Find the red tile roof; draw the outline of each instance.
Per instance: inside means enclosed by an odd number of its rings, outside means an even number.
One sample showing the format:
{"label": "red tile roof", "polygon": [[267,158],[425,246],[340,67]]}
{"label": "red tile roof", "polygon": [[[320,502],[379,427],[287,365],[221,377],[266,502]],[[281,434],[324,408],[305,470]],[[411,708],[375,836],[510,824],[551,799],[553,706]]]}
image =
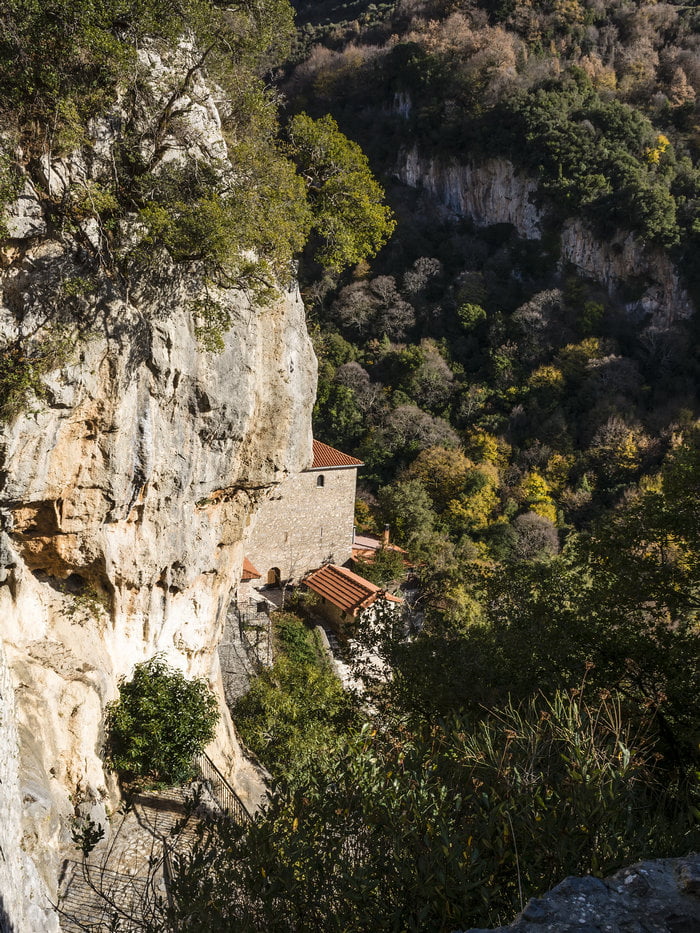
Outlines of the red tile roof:
{"label": "red tile roof", "polygon": [[332,468],[337,467],[353,467],[362,466],[363,462],[332,447],[314,439],[313,442],[313,462],[310,468],[311,470]]}
{"label": "red tile roof", "polygon": [[262,576],[247,558],[244,557],[241,580],[242,582],[246,582],[252,579],[258,579]]}
{"label": "red tile roof", "polygon": [[366,608],[371,605],[379,598],[385,598],[393,602],[403,602],[400,598],[387,593],[378,586],[347,569],[333,564],[327,564],[309,574],[304,580],[304,584],[339,608],[354,615],[361,609]]}

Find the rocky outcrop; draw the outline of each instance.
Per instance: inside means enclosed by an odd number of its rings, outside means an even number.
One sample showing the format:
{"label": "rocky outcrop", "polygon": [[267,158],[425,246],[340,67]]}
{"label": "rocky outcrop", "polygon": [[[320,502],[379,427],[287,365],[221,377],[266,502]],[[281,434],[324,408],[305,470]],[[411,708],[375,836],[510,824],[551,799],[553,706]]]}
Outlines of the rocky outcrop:
{"label": "rocky outcrop", "polygon": [[[116,803],[115,787],[101,760],[105,707],[135,664],[160,652],[189,675],[206,677],[219,695],[222,716],[211,756],[250,807],[262,791],[259,776],[240,751],[223,698],[217,649],[230,599],[240,577],[245,531],[260,497],[289,472],[305,468],[311,460],[310,412],[315,391],[315,361],[298,292],[293,288],[262,307],[232,289],[218,296],[233,322],[219,355],[201,350],[190,309],[201,293],[202,279],[196,268],[180,268],[160,255],[126,286],[115,274],[93,272],[78,301],[81,312],[62,324],[70,346],[54,371],[43,377],[43,393],[0,427],[0,640],[6,652],[14,693],[7,715],[19,737],[19,797],[22,801],[22,845],[52,893],[74,808],[88,806],[99,816]],[[97,222],[88,220],[77,229],[56,229],[44,211],[48,191],[52,199],[102,176],[116,132],[112,116],[93,128],[93,147],[61,160],[44,160],[44,188],[27,183],[21,199],[7,213],[11,239],[0,268],[0,335],[7,344],[44,326],[65,282],[85,283],[85,255],[109,247]],[[162,159],[176,159],[195,145],[197,157],[221,158],[227,153],[212,95],[198,78],[180,100],[177,132],[159,141]],[[154,80],[154,107],[169,97],[178,74],[151,54],[147,63]],[[4,897],[16,933],[45,929],[38,921],[24,926],[14,900]]]}
{"label": "rocky outcrop", "polygon": [[[695,933],[700,927],[700,855],[686,858],[645,861],[620,871],[607,880],[590,877],[568,877],[542,898],[533,898],[512,925],[498,928],[491,933],[600,933]],[[485,930],[472,928],[468,933],[489,933]]]}
{"label": "rocky outcrop", "polygon": [[563,263],[572,264],[581,275],[601,283],[611,295],[617,297],[624,305],[629,314],[640,319],[650,316],[655,326],[664,327],[693,314],[695,309],[690,297],[682,285],[678,271],[665,253],[659,248],[644,247],[630,232],[619,231],[609,241],[602,241],[594,237],[590,231],[579,219],[566,221],[561,231],[561,258]]}
{"label": "rocky outcrop", "polygon": [[454,215],[470,218],[478,227],[499,224],[512,224],[522,238],[539,239],[541,235],[542,212],[535,202],[537,184],[535,180],[517,172],[512,163],[504,159],[491,159],[479,165],[463,164],[452,161],[445,162],[429,157],[423,157],[415,147],[401,154],[398,169],[399,180],[411,187],[424,189],[441,205]]}
{"label": "rocky outcrop", "polygon": [[[560,262],[562,267],[571,266],[581,275],[597,282],[633,317],[641,319],[649,317],[655,327],[665,327],[694,313],[695,308],[689,295],[681,283],[679,273],[662,249],[646,246],[628,231],[619,231],[609,240],[600,240],[580,219],[568,219],[560,229]],[[540,239],[547,224],[546,204],[537,195],[538,185],[536,180],[517,171],[509,160],[491,159],[478,164],[460,163],[427,157],[414,148],[401,153],[396,174],[404,184],[424,190],[452,216],[466,217],[480,227],[510,223],[524,239]]]}

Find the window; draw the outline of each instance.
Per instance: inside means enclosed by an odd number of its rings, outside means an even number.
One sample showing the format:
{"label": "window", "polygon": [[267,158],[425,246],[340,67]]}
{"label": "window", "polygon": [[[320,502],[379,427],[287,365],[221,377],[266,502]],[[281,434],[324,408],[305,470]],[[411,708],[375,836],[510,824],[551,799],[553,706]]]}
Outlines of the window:
{"label": "window", "polygon": [[323,487],[325,484],[325,478],[323,474],[322,474],[317,477],[317,479],[316,483],[317,487]]}

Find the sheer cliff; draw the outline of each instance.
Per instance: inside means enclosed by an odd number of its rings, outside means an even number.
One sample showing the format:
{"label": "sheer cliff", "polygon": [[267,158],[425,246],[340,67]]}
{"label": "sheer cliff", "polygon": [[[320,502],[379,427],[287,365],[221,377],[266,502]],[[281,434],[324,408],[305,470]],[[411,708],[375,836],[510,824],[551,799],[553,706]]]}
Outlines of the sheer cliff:
{"label": "sheer cliff", "polygon": [[[694,313],[693,301],[682,283],[679,271],[664,250],[645,243],[629,230],[619,229],[608,239],[601,239],[580,217],[569,217],[559,228],[559,262],[562,267],[570,267],[583,277],[597,282],[635,318],[643,319],[648,315],[656,326],[667,327],[677,320],[689,317]],[[540,240],[547,227],[547,204],[539,194],[536,179],[517,169],[510,160],[498,158],[472,163],[423,155],[414,147],[400,152],[396,170],[399,179],[410,187],[424,190],[454,218],[466,218],[479,227],[510,223],[525,240]]]}
{"label": "sheer cliff", "polygon": [[[257,774],[242,756],[223,700],[216,649],[230,598],[239,580],[245,531],[260,496],[288,472],[307,466],[311,449],[310,411],[315,390],[316,363],[305,326],[303,306],[294,285],[263,302],[239,289],[206,285],[228,326],[220,353],[203,350],[198,312],[206,287],[198,263],[174,261],[166,251],[153,248],[127,280],[108,259],[115,238],[91,212],[68,222],[58,219],[56,206],[83,192],[94,198],[114,162],[124,112],[123,108],[91,123],[89,144],[56,158],[49,153],[26,164],[19,195],[8,208],[0,271],[0,324],[5,360],[0,438],[0,647],[7,658],[0,712],[13,779],[2,784],[3,812],[13,813],[13,824],[2,824],[8,843],[4,910],[16,933],[49,929],[56,920],[31,905],[42,900],[40,875],[50,897],[54,893],[59,859],[69,838],[70,817],[78,805],[108,810],[119,798],[101,759],[104,709],[135,664],[160,652],[189,675],[205,677],[219,694],[222,715],[213,756],[244,798],[253,803],[261,788]],[[153,52],[141,54],[152,83],[142,119],[151,121],[175,100],[179,120],[159,140],[161,164],[225,166],[227,153],[216,96],[197,73],[186,75],[187,50],[169,63]],[[138,239],[142,222],[128,215],[120,220],[120,242]],[[22,879],[33,888],[30,898],[21,893]]]}

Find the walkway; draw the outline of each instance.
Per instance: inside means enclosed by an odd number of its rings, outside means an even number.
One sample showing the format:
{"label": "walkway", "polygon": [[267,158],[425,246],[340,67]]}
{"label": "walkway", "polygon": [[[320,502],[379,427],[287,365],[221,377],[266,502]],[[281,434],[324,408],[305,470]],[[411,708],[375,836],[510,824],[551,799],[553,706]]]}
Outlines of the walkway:
{"label": "walkway", "polygon": [[[112,933],[116,928],[121,933],[135,933],[143,928],[143,921],[154,916],[167,897],[165,857],[166,844],[170,854],[190,848],[195,840],[198,823],[212,815],[227,812],[237,823],[250,818],[233,790],[205,755],[197,763],[203,779],[185,788],[144,792],[135,796],[130,807],[111,823],[110,838],[98,844],[84,864],[77,860],[66,860],[59,883],[59,922],[64,933]],[[199,805],[193,813],[186,804],[197,789],[200,795]]]}
{"label": "walkway", "polygon": [[[141,929],[141,921],[152,914],[159,901],[163,902],[167,894],[163,873],[164,847],[166,843],[173,849],[191,845],[199,815],[192,815],[182,832],[177,832],[178,826],[186,817],[186,788],[136,795],[132,806],[112,823],[110,839],[97,845],[84,865],[78,860],[66,861],[60,882],[59,915],[62,930],[66,933],[85,931],[92,933],[107,933],[114,929],[114,919],[119,918],[119,933],[129,933]],[[209,806],[216,807],[215,802],[204,791]]]}

